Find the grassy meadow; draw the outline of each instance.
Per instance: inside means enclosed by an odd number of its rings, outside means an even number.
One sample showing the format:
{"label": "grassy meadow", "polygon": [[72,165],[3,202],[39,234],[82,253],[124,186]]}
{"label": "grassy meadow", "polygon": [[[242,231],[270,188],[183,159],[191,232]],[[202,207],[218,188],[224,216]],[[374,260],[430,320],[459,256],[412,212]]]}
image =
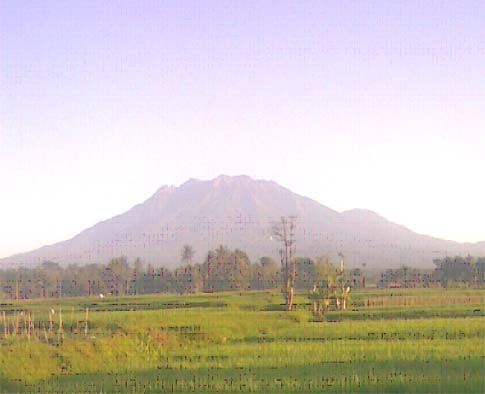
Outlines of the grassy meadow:
{"label": "grassy meadow", "polygon": [[[170,295],[36,300],[1,304],[0,313],[6,312],[0,323],[0,392],[39,392],[44,393],[73,392],[96,393],[123,392],[321,392],[433,392],[485,393],[485,290],[390,289],[361,291],[352,294],[352,306],[346,311],[329,311],[322,321],[314,321],[307,294],[296,294],[296,311],[284,312],[283,298],[279,292],[235,292],[178,296]],[[86,308],[88,308],[88,325],[86,330]]]}

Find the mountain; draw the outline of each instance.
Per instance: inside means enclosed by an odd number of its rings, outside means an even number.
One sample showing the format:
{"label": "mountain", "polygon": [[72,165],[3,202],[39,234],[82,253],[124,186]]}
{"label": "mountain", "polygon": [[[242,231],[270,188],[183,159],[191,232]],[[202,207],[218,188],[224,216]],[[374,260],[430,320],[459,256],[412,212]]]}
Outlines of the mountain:
{"label": "mountain", "polygon": [[263,256],[278,257],[279,243],[271,238],[271,225],[283,216],[296,215],[297,219],[296,243],[297,255],[313,257],[324,255],[336,256],[341,251],[350,266],[357,266],[365,262],[369,268],[395,267],[404,264],[421,267],[431,267],[433,258],[457,254],[485,254],[485,242],[473,244],[443,240],[416,233],[398,224],[391,222],[369,210],[357,209],[341,212],[335,211],[309,198],[298,195],[272,181],[254,180],[247,176],[228,176],[222,175],[210,181],[190,180],[178,187],[164,186],[143,203],[135,206],[125,213],[99,223],[83,231],[71,239],[28,252],[1,259],[0,264],[33,264],[49,260],[64,263],[79,263],[106,262],[113,257],[125,255],[130,259],[139,257],[147,262],[173,267],[179,264],[181,247],[185,244],[191,244],[196,252],[194,261],[202,261],[207,252],[221,244],[246,251],[253,260]]}

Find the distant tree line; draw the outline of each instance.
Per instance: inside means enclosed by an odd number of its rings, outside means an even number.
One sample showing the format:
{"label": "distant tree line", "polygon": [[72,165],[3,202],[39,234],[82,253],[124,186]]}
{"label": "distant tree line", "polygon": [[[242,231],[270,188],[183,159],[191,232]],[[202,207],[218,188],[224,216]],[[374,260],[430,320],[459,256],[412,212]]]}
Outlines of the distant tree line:
{"label": "distant tree line", "polygon": [[414,268],[404,265],[399,268],[393,269],[387,269],[380,274],[380,279],[377,285],[382,288],[417,288],[424,288],[429,287],[434,284],[433,279],[433,269],[422,269]]}
{"label": "distant tree line", "polygon": [[[115,296],[160,293],[187,293],[278,289],[287,292],[287,279],[284,257],[278,264],[272,257],[263,257],[252,263],[246,253],[238,249],[232,250],[222,246],[207,253],[202,263],[193,263],[194,250],[189,246],[185,246],[182,251],[181,264],[173,270],[144,263],[139,258],[129,263],[126,257],[114,258],[106,264],[64,265],[47,261],[35,267],[10,268],[0,269],[0,298],[8,299],[58,298],[62,297],[111,295]],[[365,287],[365,273],[361,268],[344,269],[343,256],[339,267],[335,266],[329,258],[319,258],[295,257],[292,264],[295,274],[291,284],[297,290],[307,290],[315,300],[314,309],[323,308],[330,298],[344,307],[349,288],[356,289]],[[444,287],[465,286],[481,287],[485,285],[485,257],[475,258],[469,256],[464,258],[458,257],[435,260],[435,270],[423,270],[404,266],[400,268],[382,271],[378,287],[417,287],[440,286]]]}
{"label": "distant tree line", "polygon": [[480,257],[476,258],[471,256],[464,257],[458,256],[454,257],[448,257],[433,260],[435,267],[434,269],[418,269],[405,266],[395,269],[388,269],[382,272],[379,280],[378,287],[402,287],[406,288],[421,287],[428,287],[432,286],[445,288],[454,287],[485,287],[485,257]]}
{"label": "distant tree line", "polygon": [[[112,295],[116,296],[158,293],[187,293],[276,289],[282,287],[284,279],[283,263],[278,264],[272,257],[262,257],[256,262],[252,263],[246,253],[238,249],[232,250],[223,246],[208,252],[202,263],[192,263],[194,252],[189,246],[185,246],[182,251],[180,266],[172,270],[144,263],[139,258],[129,263],[126,257],[114,258],[106,264],[64,265],[47,261],[38,266],[4,269],[0,270],[0,297],[10,299],[56,298],[62,297]],[[295,261],[295,281],[294,285],[297,290],[311,290],[318,284],[336,282],[337,268],[326,258],[310,259],[297,257]],[[354,288],[362,286],[362,273],[360,269],[346,271],[344,280],[345,284]]]}
{"label": "distant tree line", "polygon": [[452,287],[466,285],[466,286],[481,287],[485,286],[485,257],[480,257],[476,258],[471,256],[464,257],[458,256],[453,257],[447,257],[443,259],[437,259],[433,261],[435,265],[434,275],[433,279],[444,287]]}

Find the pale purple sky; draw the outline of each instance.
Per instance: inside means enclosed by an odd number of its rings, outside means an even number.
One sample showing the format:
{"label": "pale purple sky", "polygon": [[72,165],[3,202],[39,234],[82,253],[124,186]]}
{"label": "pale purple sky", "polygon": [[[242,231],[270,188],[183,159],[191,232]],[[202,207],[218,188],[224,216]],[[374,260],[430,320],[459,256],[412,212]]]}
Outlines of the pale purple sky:
{"label": "pale purple sky", "polygon": [[145,200],[162,184],[179,184],[191,177],[209,179],[221,174],[247,174],[255,178],[270,179],[337,210],[367,207],[418,232],[460,241],[485,240],[485,197],[485,1],[269,1],[152,1],[121,2],[109,1],[0,1],[0,257],[66,239],[97,222],[120,213]]}

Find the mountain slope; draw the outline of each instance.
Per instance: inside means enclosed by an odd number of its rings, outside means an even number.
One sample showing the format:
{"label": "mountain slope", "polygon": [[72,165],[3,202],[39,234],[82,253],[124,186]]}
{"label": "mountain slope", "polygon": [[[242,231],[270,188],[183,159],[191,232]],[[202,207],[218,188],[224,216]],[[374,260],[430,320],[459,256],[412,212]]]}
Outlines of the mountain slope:
{"label": "mountain slope", "polygon": [[270,239],[270,226],[282,216],[297,215],[297,254],[302,256],[335,255],[342,251],[350,265],[358,265],[365,262],[371,267],[390,267],[405,264],[417,266],[431,266],[432,258],[458,253],[485,254],[485,243],[461,244],[417,234],[402,226],[388,221],[377,214],[367,210],[356,209],[340,213],[322,205],[315,201],[298,195],[272,181],[254,180],[246,176],[222,176],[210,181],[190,180],[178,187],[164,186],[143,203],[135,206],[128,211],[85,230],[72,239],[0,260],[3,265],[12,263],[31,264],[49,260],[65,263],[80,263],[105,262],[114,256],[127,255],[131,260],[139,256],[146,261],[171,267],[179,264],[181,245],[188,243],[196,250],[195,260],[201,261],[208,250],[222,244],[247,251],[252,259],[265,255],[277,257],[280,244]]}

